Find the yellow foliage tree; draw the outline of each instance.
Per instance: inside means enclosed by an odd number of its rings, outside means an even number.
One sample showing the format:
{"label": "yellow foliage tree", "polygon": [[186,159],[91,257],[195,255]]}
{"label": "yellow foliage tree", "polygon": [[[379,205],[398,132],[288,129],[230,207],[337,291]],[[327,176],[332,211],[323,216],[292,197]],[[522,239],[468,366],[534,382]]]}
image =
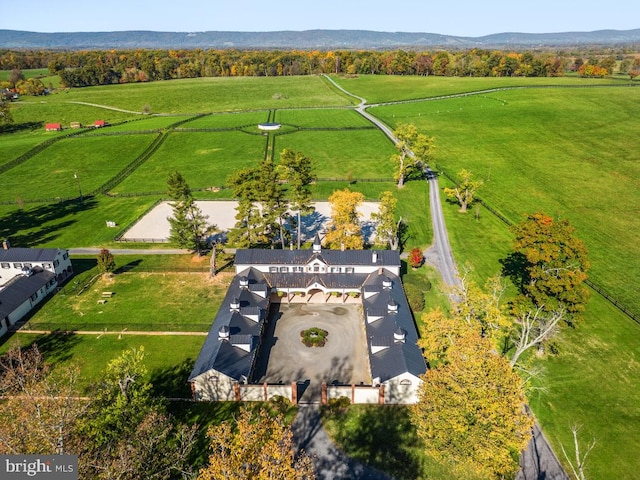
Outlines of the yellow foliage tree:
{"label": "yellow foliage tree", "polygon": [[357,210],[364,200],[364,195],[359,192],[353,192],[346,188],[343,190],[334,191],[329,197],[329,201],[331,210],[331,219],[325,239],[325,244],[332,249],[362,249],[364,245],[358,210]]}
{"label": "yellow foliage tree", "polygon": [[458,338],[451,338],[443,356],[444,362],[436,368],[431,369],[424,375],[418,402],[412,409],[412,420],[419,436],[424,442],[426,453],[439,462],[452,464],[453,468],[461,472],[474,470],[483,478],[512,478],[517,470],[520,455],[530,441],[533,419],[525,411],[525,398],[522,380],[513,370],[506,359],[494,352],[491,342],[469,327],[461,327]]}
{"label": "yellow foliage tree", "polygon": [[455,188],[445,188],[444,192],[448,197],[456,200],[460,205],[459,211],[462,213],[466,213],[468,206],[474,201],[477,190],[484,184],[481,180],[474,180],[471,172],[463,168],[458,174],[461,179],[460,183]]}
{"label": "yellow foliage tree", "polygon": [[314,480],[315,476],[310,458],[303,452],[297,455],[293,442],[293,434],[281,415],[272,418],[265,410],[261,410],[256,414],[244,408],[240,413],[235,429],[228,421],[208,429],[208,435],[210,442],[211,452],[208,465],[199,472],[198,480],[216,480],[220,479],[237,480],[265,480],[269,479],[290,480]]}

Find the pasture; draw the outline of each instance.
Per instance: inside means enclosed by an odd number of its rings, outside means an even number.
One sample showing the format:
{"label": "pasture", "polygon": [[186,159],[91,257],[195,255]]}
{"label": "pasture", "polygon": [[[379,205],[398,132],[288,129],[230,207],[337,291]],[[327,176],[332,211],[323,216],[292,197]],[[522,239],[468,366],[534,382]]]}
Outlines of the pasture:
{"label": "pasture", "polygon": [[512,221],[518,223],[526,213],[541,211],[556,217],[569,219],[588,248],[591,261],[590,278],[640,314],[640,300],[629,286],[640,284],[640,245],[637,241],[638,221],[637,207],[640,203],[640,163],[638,159],[640,140],[636,132],[640,114],[635,106],[640,102],[640,88],[567,88],[510,90],[484,95],[376,108],[371,111],[392,125],[402,122],[415,124],[437,138],[437,167],[454,177],[464,167],[484,182],[479,196]]}
{"label": "pasture", "polygon": [[[336,189],[348,187],[365,193],[367,200],[376,200],[381,191],[393,190],[399,200],[398,213],[409,222],[408,247],[429,245],[432,236],[425,182],[410,182],[398,192],[391,179],[393,145],[358,114],[346,108],[356,100],[336,91],[321,77],[200,79],[77,89],[15,104],[14,117],[19,124],[80,121],[87,124],[101,118],[118,125],[54,143],[16,167],[0,173],[2,201],[14,203],[0,206],[0,236],[22,246],[120,246],[113,241],[114,235],[144,213],[163,195],[145,192],[164,191],[167,172],[180,169],[193,189],[223,185],[232,169],[253,165],[269,154],[276,156],[284,147],[299,150],[316,161],[318,177],[342,177],[341,181],[315,183],[313,194],[315,200],[324,200]],[[640,251],[634,234],[639,231],[637,206],[640,202],[637,123],[640,90],[621,80],[588,80],[571,77],[539,79],[363,76],[335,79],[352,93],[365,97],[371,103],[415,99],[509,87],[514,89],[450,98],[373,107],[369,110],[392,127],[401,122],[412,123],[437,140],[434,166],[454,179],[461,168],[467,168],[485,182],[479,194],[483,201],[515,223],[526,213],[540,210],[559,218],[568,218],[587,245],[592,263],[590,277],[638,315],[640,306],[634,287],[640,284]],[[532,408],[559,455],[561,445],[570,446],[570,425],[582,423],[586,442],[593,434],[599,442],[587,461],[594,478],[631,478],[640,465],[633,449],[638,443],[639,395],[633,379],[638,377],[638,335],[640,327],[594,293],[581,326],[563,332],[557,341],[560,354],[537,360],[543,371],[529,397]],[[446,219],[457,264],[473,264],[473,275],[480,283],[501,270],[500,260],[509,251],[511,236],[506,225],[483,207],[462,216],[443,198]],[[113,177],[150,145],[161,130],[166,139],[143,163],[110,192],[131,197],[98,196],[54,204],[31,204],[23,200],[51,196],[77,195],[76,170],[86,191]],[[1,166],[58,134],[39,129],[0,135]],[[103,317],[88,291],[86,320],[74,317],[69,306],[47,302],[32,320],[50,324],[68,321],[99,325]],[[273,120],[288,126],[277,134],[259,135],[253,124]],[[165,324],[159,312],[141,305],[136,317]],[[199,199],[230,198],[231,191],[195,192]],[[216,298],[204,297],[192,301],[215,308]],[[182,360],[167,356],[166,370],[181,364]],[[140,115],[146,105],[152,113],[176,114],[172,116]],[[136,286],[127,286],[122,276],[122,292],[135,292]],[[127,318],[130,310],[116,311],[112,317]],[[451,184],[445,175],[440,175],[441,189]],[[180,318],[172,324],[185,329],[188,322]],[[184,360],[192,354],[196,347],[185,347]],[[117,229],[106,228],[105,220],[116,221]],[[72,355],[91,355],[91,346]],[[181,312],[170,307],[166,310],[179,317]]]}

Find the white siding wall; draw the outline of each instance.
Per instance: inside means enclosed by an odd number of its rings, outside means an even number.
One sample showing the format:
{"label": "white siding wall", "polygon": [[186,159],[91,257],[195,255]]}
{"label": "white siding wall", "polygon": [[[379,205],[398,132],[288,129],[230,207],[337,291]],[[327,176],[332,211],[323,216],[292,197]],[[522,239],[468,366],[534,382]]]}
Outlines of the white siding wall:
{"label": "white siding wall", "polygon": [[226,401],[235,400],[234,388],[235,380],[223,374],[211,370],[200,375],[193,380],[193,387],[196,400],[213,401]]}
{"label": "white siding wall", "polygon": [[408,373],[404,373],[385,382],[385,404],[415,404],[418,400],[418,390],[422,382],[420,378]]}

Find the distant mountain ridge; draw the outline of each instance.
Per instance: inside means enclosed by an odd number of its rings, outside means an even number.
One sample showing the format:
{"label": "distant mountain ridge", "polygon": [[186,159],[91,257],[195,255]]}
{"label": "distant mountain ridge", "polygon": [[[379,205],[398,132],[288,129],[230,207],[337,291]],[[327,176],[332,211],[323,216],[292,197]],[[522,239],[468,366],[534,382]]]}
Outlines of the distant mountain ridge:
{"label": "distant mountain ridge", "polygon": [[631,30],[603,30],[588,32],[572,32],[533,34],[529,33],[501,33],[478,37],[453,36],[428,33],[384,32],[361,30],[318,30],[263,32],[233,32],[227,31],[181,32],[131,31],[56,33],[44,33],[10,30],[0,30],[0,48],[17,49],[133,49],[137,48],[154,49],[180,48],[187,49],[199,48],[318,49],[385,49],[430,47],[469,48],[509,47],[514,48],[563,46],[576,45],[608,45],[640,43],[640,28]]}

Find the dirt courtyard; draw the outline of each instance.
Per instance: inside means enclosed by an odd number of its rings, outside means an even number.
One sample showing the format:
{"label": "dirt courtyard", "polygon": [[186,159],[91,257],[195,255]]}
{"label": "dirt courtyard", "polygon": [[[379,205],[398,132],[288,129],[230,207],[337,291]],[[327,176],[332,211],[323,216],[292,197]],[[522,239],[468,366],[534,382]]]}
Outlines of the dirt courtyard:
{"label": "dirt courtyard", "polygon": [[[294,303],[296,304],[280,304],[269,321],[261,349],[258,370],[263,375],[255,381],[271,383],[289,383],[295,381],[303,383],[305,400],[319,398],[321,382],[344,384],[371,384],[371,378],[364,325],[359,304]],[[325,347],[307,347],[301,342],[300,332],[311,327],[318,327],[329,332]]]}

